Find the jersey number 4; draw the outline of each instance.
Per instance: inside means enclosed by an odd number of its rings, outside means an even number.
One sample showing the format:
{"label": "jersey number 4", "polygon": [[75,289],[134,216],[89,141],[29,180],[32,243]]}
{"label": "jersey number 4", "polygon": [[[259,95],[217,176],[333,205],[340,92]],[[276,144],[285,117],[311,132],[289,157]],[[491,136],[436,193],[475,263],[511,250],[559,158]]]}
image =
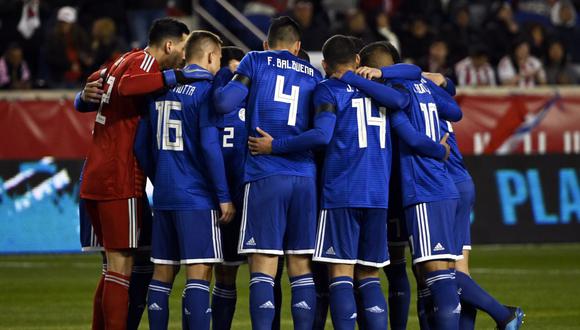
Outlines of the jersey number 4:
{"label": "jersey number 4", "polygon": [[367,126],[379,126],[380,142],[380,146],[383,150],[386,146],[386,108],[382,107],[379,108],[379,116],[375,118],[372,114],[372,103],[370,98],[357,98],[352,100],[352,107],[356,109],[357,113],[358,135],[359,148],[367,148],[368,144],[367,137]]}
{"label": "jersey number 4", "polygon": [[[170,113],[172,110],[177,111],[182,111],[182,104],[177,101],[170,101],[167,100],[163,101],[158,101],[154,104],[158,113],[157,122],[157,145],[160,150],[183,151],[182,123],[181,120],[175,119],[170,119]],[[175,141],[171,141],[170,136],[170,129],[173,129],[175,133]]]}
{"label": "jersey number 4", "polygon": [[300,90],[299,86],[293,85],[291,87],[291,94],[284,94],[284,90],[285,78],[281,75],[277,75],[275,88],[274,101],[285,103],[287,103],[291,106],[289,107],[288,124],[290,126],[295,126],[297,117],[298,105]]}

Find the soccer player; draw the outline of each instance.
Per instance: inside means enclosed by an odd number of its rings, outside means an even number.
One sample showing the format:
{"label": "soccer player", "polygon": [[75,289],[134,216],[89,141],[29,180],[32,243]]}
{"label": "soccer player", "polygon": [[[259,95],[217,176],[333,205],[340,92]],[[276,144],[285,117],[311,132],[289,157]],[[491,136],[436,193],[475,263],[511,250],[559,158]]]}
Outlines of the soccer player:
{"label": "soccer player", "polygon": [[[432,88],[440,88],[426,79],[414,80],[392,79],[391,84],[411,96],[411,101],[406,109],[393,112],[391,116],[391,125],[399,138],[400,168],[404,214],[410,236],[411,250],[419,282],[428,289],[432,297],[434,308],[434,326],[438,329],[457,329],[461,307],[457,293],[454,272],[448,268],[455,259],[455,251],[452,233],[455,222],[455,212],[459,195],[442,161],[448,154],[448,149],[439,129],[439,117],[454,121],[461,119],[461,112],[458,106],[450,97],[446,98],[432,92]],[[421,140],[414,138],[417,132],[425,135],[434,142],[443,141],[437,148],[431,148]],[[370,78],[381,78],[382,74],[381,70],[373,69]],[[376,54],[390,54],[388,49],[384,48]],[[354,85],[365,90],[364,86]],[[416,149],[423,149],[420,154]]]}
{"label": "soccer player", "polygon": [[[219,222],[227,223],[233,218],[234,209],[228,188],[218,131],[212,122],[211,97],[213,75],[220,69],[221,41],[214,33],[206,31],[195,31],[188,37],[185,47],[186,66],[182,71],[192,73],[197,71],[197,81],[177,86],[149,102],[150,136],[155,136],[153,157],[154,169],[154,211],[152,257],[155,268],[148,295],[149,324],[151,329],[167,329],[169,313],[169,296],[179,263],[185,265],[187,282],[184,300],[184,309],[189,329],[209,329],[211,316],[209,287],[213,265],[223,260]],[[218,218],[218,202],[222,214]]]}
{"label": "soccer player", "polygon": [[[472,178],[465,167],[461,153],[458,147],[452,124],[448,121],[440,120],[440,130],[449,135],[447,142],[450,148],[450,154],[445,164],[460,195],[456,216],[455,236],[458,259],[455,264],[456,279],[461,292],[460,297],[462,305],[460,320],[460,329],[474,329],[477,308],[483,310],[492,317],[497,324],[498,329],[519,329],[523,321],[523,311],[518,307],[510,307],[502,305],[482,288],[470,277],[468,264],[469,254],[471,249],[470,216],[475,200],[475,190]],[[439,74],[426,73],[426,77],[444,88],[446,92],[452,96],[455,95],[455,87],[452,81]],[[444,93],[443,90],[432,89],[437,93]]]}
{"label": "soccer player", "polygon": [[[185,25],[173,19],[161,19],[154,22],[149,34],[149,46],[143,50],[134,50],[123,55],[116,61],[107,67],[91,75],[89,82],[102,78],[103,90],[96,117],[92,143],[87,158],[80,194],[86,201],[86,207],[100,243],[105,247],[107,262],[107,271],[100,283],[95,297],[102,296],[102,315],[94,315],[93,324],[105,324],[106,329],[126,329],[127,325],[129,280],[131,276],[134,249],[138,246],[139,230],[142,224],[142,208],[145,180],[141,169],[137,165],[133,151],[133,140],[140,115],[144,108],[144,99],[136,96],[152,92],[174,84],[186,78],[187,72],[170,70],[183,62],[183,47],[189,31]],[[168,69],[162,73],[159,69]]]}
{"label": "soccer player", "polygon": [[[236,287],[236,278],[239,265],[246,262],[246,257],[237,253],[237,245],[239,237],[242,212],[236,212],[234,220],[229,223],[221,225],[222,235],[222,246],[224,263],[214,265],[216,281],[212,294],[212,328],[216,330],[230,329],[234,315],[237,298]],[[230,194],[236,210],[242,210],[243,192],[244,159],[247,142],[247,133],[245,125],[246,106],[242,104],[234,111],[224,115],[217,115],[216,124],[219,130],[222,151]],[[217,73],[214,80],[214,88],[222,87],[231,80],[240,62],[245,54],[243,50],[237,47],[222,47],[221,69]]]}
{"label": "soccer player", "polygon": [[[281,155],[249,155],[246,151],[244,204],[238,252],[249,255],[250,274],[250,309],[253,329],[271,329],[275,313],[273,288],[279,256],[285,253],[292,290],[291,306],[295,329],[311,329],[315,317],[316,297],[310,262],[314,247],[316,224],[316,202],[315,165],[311,151],[285,153]],[[308,129],[311,115],[311,99],[315,86],[323,77],[313,66],[297,57],[300,47],[300,28],[290,17],[281,17],[273,20],[268,32],[268,39],[264,43],[265,51],[248,53],[241,62],[232,81],[215,94],[216,109],[223,114],[233,111],[246,100],[246,125],[249,136],[259,136],[260,132],[268,131],[276,138],[298,135]]]}
{"label": "soccer player", "polygon": [[[275,153],[327,144],[322,174],[322,209],[319,224],[316,249],[313,260],[328,263],[330,276],[330,306],[334,327],[338,329],[354,329],[357,315],[353,286],[353,277],[357,278],[357,286],[361,300],[365,329],[385,329],[387,325],[387,308],[378,277],[379,269],[388,263],[386,218],[387,214],[391,148],[387,117],[384,108],[377,108],[369,96],[350,86],[347,82],[360,81],[371,89],[384,86],[366,80],[354,74],[359,62],[356,45],[350,37],[338,35],[329,39],[323,46],[323,65],[329,79],[320,83],[314,94],[314,104],[316,111],[314,128],[298,136],[273,141],[278,147],[271,151]],[[397,109],[406,106],[409,97],[393,89],[383,89],[381,94],[372,94],[390,107]],[[251,140],[249,146],[253,152],[268,152],[270,147],[263,149],[261,143],[255,144]]]}

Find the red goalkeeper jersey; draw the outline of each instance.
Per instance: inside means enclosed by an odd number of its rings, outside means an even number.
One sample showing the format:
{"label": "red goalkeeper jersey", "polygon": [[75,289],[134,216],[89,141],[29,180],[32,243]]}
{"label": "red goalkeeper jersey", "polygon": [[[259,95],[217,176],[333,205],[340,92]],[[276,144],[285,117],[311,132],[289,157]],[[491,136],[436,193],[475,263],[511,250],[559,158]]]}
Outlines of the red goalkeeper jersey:
{"label": "red goalkeeper jersey", "polygon": [[94,200],[107,200],[122,199],[143,196],[145,181],[144,173],[138,166],[133,150],[134,140],[139,119],[147,110],[144,94],[163,88],[163,80],[157,60],[144,50],[134,50],[124,54],[107,67],[91,76],[88,81],[102,77],[104,82],[103,87],[104,92],[96,118],[94,127],[92,143],[86,160],[80,194],[82,198]]}

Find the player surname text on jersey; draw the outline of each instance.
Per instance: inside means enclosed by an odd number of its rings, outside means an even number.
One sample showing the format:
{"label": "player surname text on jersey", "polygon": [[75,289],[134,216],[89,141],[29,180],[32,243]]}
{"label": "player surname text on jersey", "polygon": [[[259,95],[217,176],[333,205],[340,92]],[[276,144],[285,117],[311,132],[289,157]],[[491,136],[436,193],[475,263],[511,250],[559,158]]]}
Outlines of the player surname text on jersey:
{"label": "player surname text on jersey", "polygon": [[[304,73],[311,76],[314,76],[314,69],[308,66],[293,60],[292,61],[284,59],[276,58],[276,62],[275,64],[278,68],[285,69],[291,69],[298,72]],[[268,65],[271,65],[272,59],[272,57],[267,57]]]}
{"label": "player surname text on jersey", "polygon": [[180,85],[178,86],[173,88],[172,91],[176,93],[183,94],[187,96],[192,96],[195,91],[196,87],[195,86],[185,85]]}

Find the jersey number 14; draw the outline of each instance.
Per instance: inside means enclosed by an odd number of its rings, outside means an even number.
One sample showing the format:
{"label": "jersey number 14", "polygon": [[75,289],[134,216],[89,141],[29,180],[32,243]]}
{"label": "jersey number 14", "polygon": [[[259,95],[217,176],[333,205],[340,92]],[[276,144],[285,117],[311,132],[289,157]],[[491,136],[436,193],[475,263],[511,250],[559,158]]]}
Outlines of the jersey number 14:
{"label": "jersey number 14", "polygon": [[368,144],[367,130],[367,126],[379,126],[379,132],[380,148],[383,149],[386,147],[386,110],[383,106],[379,108],[379,116],[375,118],[372,114],[372,103],[370,98],[357,98],[352,100],[352,107],[356,109],[357,113],[358,135],[359,148],[367,148]]}

